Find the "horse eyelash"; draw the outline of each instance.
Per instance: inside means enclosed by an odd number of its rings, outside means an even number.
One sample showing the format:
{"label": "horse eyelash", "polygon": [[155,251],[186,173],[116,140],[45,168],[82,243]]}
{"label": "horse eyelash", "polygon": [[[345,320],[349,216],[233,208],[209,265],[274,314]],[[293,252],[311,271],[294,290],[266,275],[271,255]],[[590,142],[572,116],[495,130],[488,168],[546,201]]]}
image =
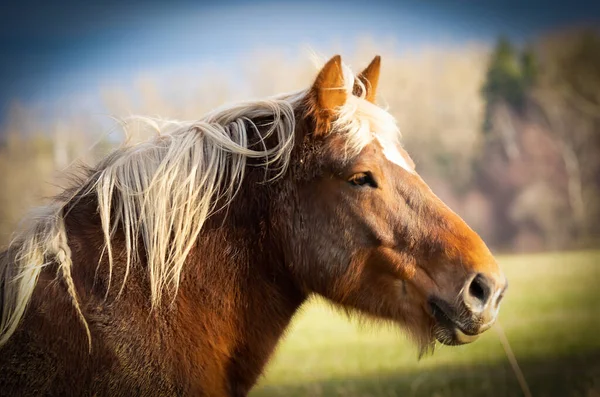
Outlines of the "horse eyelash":
{"label": "horse eyelash", "polygon": [[[373,177],[373,176],[371,172],[362,172],[354,174],[348,179],[348,183],[349,183],[353,186],[358,187],[362,187],[366,185],[367,185],[373,188],[377,188],[379,186]],[[366,179],[361,183],[357,183],[357,177]]]}

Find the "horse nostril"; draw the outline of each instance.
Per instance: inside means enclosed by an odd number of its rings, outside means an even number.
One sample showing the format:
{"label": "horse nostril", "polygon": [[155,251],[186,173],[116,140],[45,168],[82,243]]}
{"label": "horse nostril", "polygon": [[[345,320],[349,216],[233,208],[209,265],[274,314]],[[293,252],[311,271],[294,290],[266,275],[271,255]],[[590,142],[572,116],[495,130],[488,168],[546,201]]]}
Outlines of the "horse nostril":
{"label": "horse nostril", "polygon": [[468,288],[468,292],[465,297],[465,303],[472,309],[483,309],[487,304],[491,294],[491,288],[490,283],[484,275],[478,274],[472,279]]}
{"label": "horse nostril", "polygon": [[486,296],[486,292],[484,287],[482,284],[481,277],[482,276],[478,275],[472,281],[470,285],[469,290],[470,295],[482,301],[485,301]]}

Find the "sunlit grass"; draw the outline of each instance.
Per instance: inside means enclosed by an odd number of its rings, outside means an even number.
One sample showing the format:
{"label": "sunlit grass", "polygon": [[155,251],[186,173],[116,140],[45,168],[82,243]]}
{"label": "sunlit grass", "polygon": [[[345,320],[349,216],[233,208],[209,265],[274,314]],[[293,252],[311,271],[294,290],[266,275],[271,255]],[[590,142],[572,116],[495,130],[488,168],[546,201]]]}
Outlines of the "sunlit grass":
{"label": "sunlit grass", "polygon": [[[297,317],[258,386],[253,392],[253,396],[397,396],[477,396],[481,395],[504,396],[521,396],[521,391],[495,332],[489,331],[473,344],[459,347],[438,346],[434,355],[418,360],[416,348],[394,327],[376,324],[363,325],[351,320],[317,299],[307,305]],[[500,262],[511,284],[502,307],[500,321],[534,395],[565,396],[600,396],[600,251],[588,251],[500,257]]]}

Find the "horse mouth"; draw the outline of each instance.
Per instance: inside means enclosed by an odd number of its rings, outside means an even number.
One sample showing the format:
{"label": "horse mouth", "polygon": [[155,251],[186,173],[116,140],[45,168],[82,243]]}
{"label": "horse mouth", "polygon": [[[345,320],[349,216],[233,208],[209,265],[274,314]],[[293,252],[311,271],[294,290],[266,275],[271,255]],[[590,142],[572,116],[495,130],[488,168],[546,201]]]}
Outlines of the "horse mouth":
{"label": "horse mouth", "polygon": [[432,299],[429,303],[432,315],[436,322],[434,329],[434,336],[441,344],[453,346],[467,344],[476,340],[479,336],[477,332],[469,331],[462,323],[448,306],[446,303],[437,299]]}

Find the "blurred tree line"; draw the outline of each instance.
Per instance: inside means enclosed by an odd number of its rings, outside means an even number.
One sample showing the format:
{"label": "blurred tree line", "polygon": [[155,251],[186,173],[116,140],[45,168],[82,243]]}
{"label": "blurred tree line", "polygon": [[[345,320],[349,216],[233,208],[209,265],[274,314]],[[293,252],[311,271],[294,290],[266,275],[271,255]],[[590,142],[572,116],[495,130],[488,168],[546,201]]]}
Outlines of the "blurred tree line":
{"label": "blurred tree line", "polygon": [[[600,36],[597,31],[576,29],[547,35],[525,47],[516,45],[501,37],[493,49],[475,44],[456,47],[431,47],[400,54],[393,45],[365,39],[357,43],[355,53],[343,58],[358,70],[377,52],[383,57],[380,100],[397,118],[403,134],[404,145],[415,160],[418,170],[434,191],[468,222],[494,249],[504,251],[524,251],[589,247],[600,242],[600,226],[596,221],[600,214]],[[123,139],[113,132],[122,126],[79,115],[47,117],[33,108],[14,105],[0,131],[0,246],[5,245],[25,211],[54,194],[67,183],[62,173],[78,162],[94,163]],[[141,76],[131,88],[105,86],[98,96],[109,114],[120,116],[136,114],[193,120],[222,103],[253,97],[258,98],[309,86],[316,70],[304,54],[294,58],[273,50],[263,50],[255,53],[251,61],[230,74],[216,67],[164,77]],[[129,139],[144,139],[143,133],[128,125]]]}
{"label": "blurred tree line", "polygon": [[600,235],[600,226],[597,221],[600,216],[600,37],[596,30],[564,32],[544,38],[535,47],[518,50],[506,39],[500,39],[491,56],[482,93],[486,106],[483,130],[484,145],[475,167],[477,171],[476,184],[491,202],[494,210],[493,222],[497,224],[492,240],[502,247],[520,249],[562,248],[595,245]]}

